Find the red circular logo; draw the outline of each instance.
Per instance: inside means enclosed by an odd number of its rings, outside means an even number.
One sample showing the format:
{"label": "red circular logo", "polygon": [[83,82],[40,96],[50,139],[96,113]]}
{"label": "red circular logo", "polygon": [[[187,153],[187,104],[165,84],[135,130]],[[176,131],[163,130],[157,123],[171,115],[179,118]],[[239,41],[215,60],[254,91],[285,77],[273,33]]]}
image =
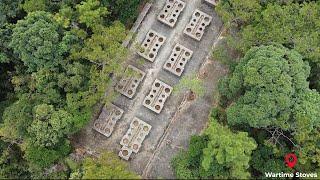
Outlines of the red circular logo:
{"label": "red circular logo", "polygon": [[293,153],[290,153],[286,155],[285,158],[285,162],[288,167],[293,168],[296,164],[298,160],[297,156]]}

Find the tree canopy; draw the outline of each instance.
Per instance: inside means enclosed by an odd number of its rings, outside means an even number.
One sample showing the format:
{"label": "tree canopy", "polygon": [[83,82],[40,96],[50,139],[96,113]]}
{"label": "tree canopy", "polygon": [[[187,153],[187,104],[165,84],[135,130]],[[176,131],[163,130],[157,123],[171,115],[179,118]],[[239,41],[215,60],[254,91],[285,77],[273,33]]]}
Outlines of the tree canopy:
{"label": "tree canopy", "polygon": [[[1,154],[0,165],[0,178],[66,178],[70,177],[70,172],[65,170],[61,172],[53,172],[48,174],[48,169],[55,164],[65,164],[64,159],[73,150],[68,138],[86,125],[91,119],[99,103],[106,103],[109,97],[104,96],[106,89],[110,87],[110,74],[118,76],[122,69],[122,65],[127,56],[127,49],[121,45],[127,34],[127,28],[130,24],[121,24],[125,21],[119,17],[119,12],[124,11],[127,4],[95,0],[64,0],[54,1],[42,0],[8,1],[0,1],[0,150]],[[135,20],[138,5],[143,1],[135,1],[127,15]],[[116,169],[119,173],[125,170],[121,169]],[[4,164],[9,165],[2,170]],[[20,162],[25,167],[19,167]],[[101,167],[105,170],[113,169]],[[102,172],[107,174],[113,172]]]}
{"label": "tree canopy", "polygon": [[234,0],[236,1],[222,0],[217,9],[217,11],[222,18],[229,29],[230,30],[227,36],[229,46],[244,54],[253,46],[268,45],[272,43],[279,43],[290,49],[294,49],[302,55],[304,60],[310,63],[312,70],[310,75],[311,85],[314,88],[320,89],[319,83],[320,79],[319,73],[320,53],[319,45],[320,32],[316,30],[319,29],[320,3],[319,1],[301,1],[297,0],[279,1],[278,0],[272,1],[246,0],[242,1]]}
{"label": "tree canopy", "polygon": [[16,54],[18,54],[21,59],[30,71],[35,71],[44,68],[51,69],[49,68],[54,68],[58,65],[62,58],[63,53],[66,53],[62,47],[62,39],[63,35],[59,31],[59,25],[52,19],[52,15],[50,13],[39,11],[30,13],[24,20],[17,21],[18,22],[13,30],[12,39],[10,45],[13,49]]}
{"label": "tree canopy", "polygon": [[190,141],[190,146],[187,152],[182,152],[172,160],[172,164],[178,178],[188,179],[209,178],[237,178],[242,179],[250,177],[250,173],[246,170],[249,168],[249,162],[251,158],[251,153],[257,146],[254,139],[250,138],[246,132],[233,132],[227,127],[221,125],[213,118],[211,118],[209,127],[207,128],[202,136],[193,136]]}
{"label": "tree canopy", "polygon": [[309,89],[307,79],[310,72],[310,66],[302,60],[302,56],[293,50],[289,50],[283,47],[278,47],[270,45],[272,46],[264,46],[253,48],[249,51],[236,67],[231,77],[229,77],[221,81],[220,88],[220,93],[230,99],[239,97],[236,102],[227,109],[228,121],[231,124],[247,123],[252,127],[256,127],[279,126],[284,129],[288,129],[290,125],[288,123],[291,119],[291,110],[296,104],[297,96]]}

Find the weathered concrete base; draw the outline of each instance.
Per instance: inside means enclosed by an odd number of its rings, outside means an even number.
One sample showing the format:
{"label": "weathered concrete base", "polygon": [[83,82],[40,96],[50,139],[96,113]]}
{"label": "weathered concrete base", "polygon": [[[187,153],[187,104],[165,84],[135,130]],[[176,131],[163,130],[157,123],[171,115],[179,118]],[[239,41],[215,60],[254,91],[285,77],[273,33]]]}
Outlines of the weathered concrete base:
{"label": "weathered concrete base", "polygon": [[173,88],[165,83],[157,79],[156,79],[152,86],[152,87],[149,93],[146,97],[143,102],[143,105],[149,109],[159,114],[164,107],[166,101],[169,97],[172,92],[172,90]]}
{"label": "weathered concrete base", "polygon": [[112,104],[107,107],[103,107],[102,113],[100,114],[99,118],[95,120],[95,122],[93,126],[93,129],[107,137],[110,137],[118,120],[122,117],[124,111],[118,107]]}
{"label": "weathered concrete base", "polygon": [[116,90],[117,91],[123,95],[129,98],[132,98],[136,93],[136,91],[138,87],[143,80],[145,76],[145,73],[137,68],[133,66],[129,65],[126,70],[123,77],[122,78],[117,84],[115,88]]}
{"label": "weathered concrete base", "polygon": [[189,49],[180,44],[176,44],[172,51],[172,52],[169,58],[164,65],[163,68],[168,71],[174,74],[174,75],[181,76],[184,70],[187,63],[192,57],[193,51],[192,51]]}
{"label": "weathered concrete base", "polygon": [[166,3],[158,16],[158,20],[163,23],[173,28],[178,20],[179,17],[181,12],[184,10],[185,6],[186,3],[180,0],[167,0]]}
{"label": "weathered concrete base", "polygon": [[146,35],[144,40],[137,52],[139,55],[148,60],[152,62],[157,58],[158,52],[163,44],[165,43],[166,37],[155,31],[151,29]]}
{"label": "weathered concrete base", "polygon": [[190,21],[184,30],[184,34],[185,34],[192,38],[196,40],[201,41],[202,37],[205,32],[206,27],[210,25],[212,17],[205,13],[197,9],[196,9],[191,18]]}
{"label": "weathered concrete base", "polygon": [[120,143],[123,147],[121,149],[119,153],[119,156],[124,159],[127,160],[129,159],[132,153],[132,152],[137,153],[141,147],[144,140],[149,133],[152,127],[153,126],[151,126],[143,121],[135,117],[130,124],[129,128],[126,133],[122,138],[120,142]]}

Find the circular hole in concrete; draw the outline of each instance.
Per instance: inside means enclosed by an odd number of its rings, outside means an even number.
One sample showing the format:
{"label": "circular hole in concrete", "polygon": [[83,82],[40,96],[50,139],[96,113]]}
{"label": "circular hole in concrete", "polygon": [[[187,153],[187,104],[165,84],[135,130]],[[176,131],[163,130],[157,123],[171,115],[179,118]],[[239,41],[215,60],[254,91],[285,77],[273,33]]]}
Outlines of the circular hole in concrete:
{"label": "circular hole in concrete", "polygon": [[169,11],[165,10],[164,12],[167,13]]}
{"label": "circular hole in concrete", "polygon": [[199,17],[200,15],[199,11],[198,13],[197,11],[195,14],[196,17]]}
{"label": "circular hole in concrete", "polygon": [[129,154],[127,150],[122,150],[121,152],[123,156],[128,156],[128,154]]}
{"label": "circular hole in concrete", "polygon": [[182,61],[185,61],[187,59],[183,58],[182,57]]}
{"label": "circular hole in concrete", "polygon": [[173,3],[175,1],[173,0],[169,0],[169,3]]}
{"label": "circular hole in concrete", "polygon": [[158,40],[159,42],[163,42],[163,38],[161,36]]}
{"label": "circular hole in concrete", "polygon": [[146,133],[149,129],[149,127],[148,126],[144,126],[143,129]]}
{"label": "circular hole in concrete", "polygon": [[118,110],[116,112],[117,117],[118,116],[122,113]]}
{"label": "circular hole in concrete", "polygon": [[155,53],[156,49],[155,48],[152,49]]}
{"label": "circular hole in concrete", "polygon": [[190,52],[185,52],[185,54],[188,58],[190,56]]}
{"label": "circular hole in concrete", "polygon": [[192,23],[189,25],[194,26],[194,24]]}
{"label": "circular hole in concrete", "polygon": [[153,90],[153,93],[156,93],[156,90]]}
{"label": "circular hole in concrete", "polygon": [[155,95],[150,95],[151,98],[155,97],[153,96]]}
{"label": "circular hole in concrete", "polygon": [[110,133],[110,129],[108,128],[106,128],[105,130],[105,134],[106,132],[107,134]]}
{"label": "circular hole in concrete", "polygon": [[204,28],[199,28],[200,31],[204,30],[202,29]]}
{"label": "circular hole in concrete", "polygon": [[167,8],[170,8],[172,6],[168,5],[167,4]]}
{"label": "circular hole in concrete", "polygon": [[139,146],[136,144],[134,144],[133,147],[134,150],[137,150]]}
{"label": "circular hole in concrete", "polygon": [[138,126],[139,124],[139,122],[135,120],[133,123],[134,126]]}
{"label": "circular hole in concrete", "polygon": [[170,92],[170,89],[169,88],[165,88],[165,92],[168,93]]}
{"label": "circular hole in concrete", "polygon": [[177,56],[177,54],[174,54],[174,56]]}
{"label": "circular hole in concrete", "polygon": [[156,87],[160,87],[160,83],[157,82],[155,85]]}
{"label": "circular hole in concrete", "polygon": [[160,16],[161,19],[165,18],[165,16],[166,15],[162,14]]}
{"label": "circular hole in concrete", "polygon": [[193,22],[196,22],[196,19],[193,19]]}
{"label": "circular hole in concrete", "polygon": [[134,84],[130,87],[135,88],[135,85]]}
{"label": "circular hole in concrete", "polygon": [[164,101],[161,99],[159,99],[159,102],[162,103]]}
{"label": "circular hole in concrete", "polygon": [[135,83],[139,82],[137,81],[139,80],[134,80]]}
{"label": "circular hole in concrete", "polygon": [[209,17],[205,17],[204,20],[205,22],[209,22],[210,18]]}
{"label": "circular hole in concrete", "polygon": [[160,110],[160,106],[158,105],[156,105],[155,108],[156,110]]}
{"label": "circular hole in concrete", "polygon": [[181,50],[180,47],[176,47],[176,51],[180,51]]}
{"label": "circular hole in concrete", "polygon": [[174,58],[171,58],[171,61],[174,61]]}
{"label": "circular hole in concrete", "polygon": [[201,33],[196,33],[196,37],[199,37],[197,38],[201,37]]}
{"label": "circular hole in concrete", "polygon": [[151,102],[150,100],[146,100],[145,102],[148,106]]}
{"label": "circular hole in concrete", "polygon": [[173,17],[176,17],[176,14],[173,14]]}
{"label": "circular hole in concrete", "polygon": [[180,63],[180,66],[183,66],[183,63]]}
{"label": "circular hole in concrete", "polygon": [[202,23],[202,26],[205,26],[205,23]]}
{"label": "circular hole in concrete", "polygon": [[126,138],[124,140],[123,138],[123,143],[126,144],[130,141]]}
{"label": "circular hole in concrete", "polygon": [[158,44],[154,45],[157,47],[160,45]]}
{"label": "circular hole in concrete", "polygon": [[128,94],[131,95],[132,95],[133,91],[132,90],[128,90]]}
{"label": "circular hole in concrete", "polygon": [[101,124],[97,122],[97,123],[94,124],[95,127],[99,129],[100,129],[101,125]]}
{"label": "circular hole in concrete", "polygon": [[154,58],[154,54],[150,53],[149,56],[149,58]]}
{"label": "circular hole in concrete", "polygon": [[149,44],[144,44],[145,47],[149,46],[147,45]]}
{"label": "circular hole in concrete", "polygon": [[177,6],[180,8],[184,7],[183,6],[183,4],[181,3]]}
{"label": "circular hole in concrete", "polygon": [[162,97],[163,98],[167,97],[163,94]]}
{"label": "circular hole in concrete", "polygon": [[174,19],[170,19],[169,22],[170,23],[174,23]]}
{"label": "circular hole in concrete", "polygon": [[176,70],[177,73],[180,73],[181,71],[180,67],[179,69],[178,67]]}
{"label": "circular hole in concrete", "polygon": [[150,32],[152,33],[149,33],[149,36],[152,37],[154,36],[154,33]]}
{"label": "circular hole in concrete", "polygon": [[186,31],[190,33],[191,32],[191,28],[187,28]]}
{"label": "circular hole in concrete", "polygon": [[147,42],[150,42],[150,39],[147,39]]}
{"label": "circular hole in concrete", "polygon": [[168,63],[167,62],[166,67],[170,68],[172,66],[170,65],[172,64]]}

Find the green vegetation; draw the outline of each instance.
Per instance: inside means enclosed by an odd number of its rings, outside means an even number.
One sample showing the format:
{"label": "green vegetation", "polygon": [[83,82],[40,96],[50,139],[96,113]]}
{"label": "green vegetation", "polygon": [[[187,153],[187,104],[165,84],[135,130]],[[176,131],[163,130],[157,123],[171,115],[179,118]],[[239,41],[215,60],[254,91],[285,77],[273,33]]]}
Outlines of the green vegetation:
{"label": "green vegetation", "polygon": [[86,158],[83,163],[82,168],[83,174],[82,179],[139,179],[139,176],[133,173],[126,170],[126,166],[124,162],[120,161],[116,155],[112,153],[103,153],[99,159]]}
{"label": "green vegetation", "polygon": [[191,137],[190,144],[188,150],[177,155],[172,161],[173,168],[177,177],[190,179],[197,178],[265,178],[264,172],[294,172],[283,163],[285,154],[293,152],[298,156],[298,164],[294,167],[297,172],[319,172],[320,167],[319,158],[320,147],[319,142],[320,108],[319,43],[320,1],[300,1],[290,0],[286,1],[232,0],[221,0],[216,10],[223,20],[225,27],[224,40],[214,51],[214,58],[225,64],[229,65],[230,74],[220,80],[218,88],[220,97],[218,106],[213,108],[210,118],[210,124],[200,136]]}
{"label": "green vegetation", "polygon": [[[80,0],[73,1],[65,0],[58,1],[40,0],[20,0],[8,1],[0,1],[0,152],[0,178],[67,178],[71,176],[69,171],[46,173],[56,163],[64,164],[64,159],[72,150],[68,137],[79,131],[91,118],[98,103],[106,103],[110,97],[104,97],[104,93],[110,83],[110,78],[122,72],[122,65],[127,55],[127,50],[120,45],[127,35],[126,26],[130,27],[137,14],[139,5],[144,2],[139,0],[128,3],[118,1]],[[125,170],[123,164],[118,164],[115,170],[108,164],[91,165],[88,159],[89,172],[85,177],[91,177],[90,173],[97,171],[103,171],[102,176],[115,177],[113,173],[117,173],[120,177],[136,177]],[[116,158],[108,154],[117,163]],[[118,12],[127,11],[125,15]]]}
{"label": "green vegetation", "polygon": [[195,74],[193,74],[191,75],[182,77],[178,84],[176,85],[174,89],[174,93],[189,91],[200,97],[202,97],[203,96],[205,92],[204,93],[205,89],[202,80],[198,78]]}
{"label": "green vegetation", "polygon": [[172,165],[176,172],[177,178],[188,179],[205,179],[213,177],[218,178],[249,178],[250,174],[247,170],[249,166],[250,157],[252,152],[256,147],[254,139],[250,138],[246,132],[240,132],[234,133],[228,128],[221,125],[212,117],[210,120],[210,124],[203,135],[191,137],[189,150],[186,152],[182,152],[175,157],[172,161]]}
{"label": "green vegetation", "polygon": [[124,162],[119,160],[118,156],[111,152],[105,152],[98,156],[98,158],[96,157],[87,157],[84,159],[78,162],[71,159],[70,158],[66,159],[66,164],[67,168],[70,172],[70,178],[73,179],[140,179],[140,177],[136,174],[127,170],[127,166]]}
{"label": "green vegetation", "polygon": [[226,0],[222,0],[217,9],[218,12],[221,16],[230,32],[227,37],[228,41],[228,46],[243,55],[253,46],[267,45],[273,43],[279,43],[290,49],[293,49],[300,53],[303,57],[304,61],[309,62],[311,69],[310,81],[311,87],[320,90],[319,84],[320,50],[320,44],[319,40],[320,32],[316,29],[319,29],[320,3],[315,1],[292,0],[284,1],[274,0],[270,1],[248,0],[241,1],[239,0],[232,1]]}

